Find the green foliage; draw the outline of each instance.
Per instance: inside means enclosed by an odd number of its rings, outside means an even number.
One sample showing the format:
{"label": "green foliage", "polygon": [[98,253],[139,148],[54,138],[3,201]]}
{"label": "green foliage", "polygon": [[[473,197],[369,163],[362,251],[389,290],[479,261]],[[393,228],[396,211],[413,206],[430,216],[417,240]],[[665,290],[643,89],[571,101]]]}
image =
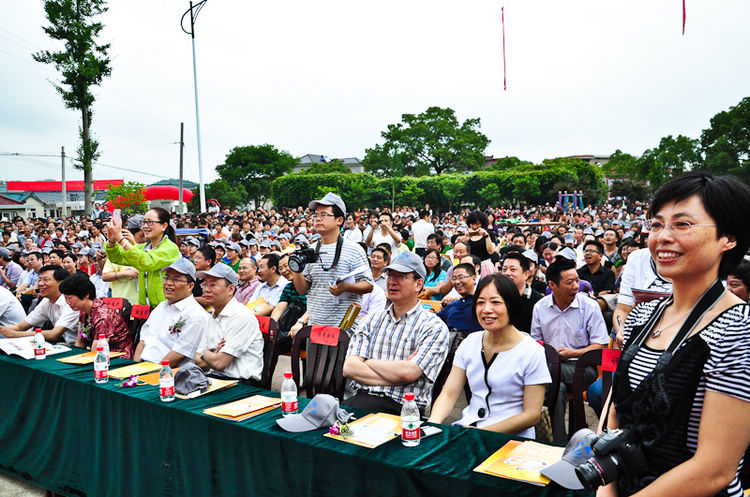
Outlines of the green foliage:
{"label": "green foliage", "polygon": [[505,156],[507,157],[497,159],[490,165],[484,168],[486,170],[503,170],[515,168],[522,165],[531,165],[531,163],[512,156]]}
{"label": "green foliage", "polygon": [[[205,186],[206,199],[215,199],[220,203],[222,207],[238,208],[246,204],[248,196],[244,187],[240,184],[232,184],[222,179],[218,179],[213,182]],[[188,206],[189,212],[200,212],[200,201],[199,188],[196,188]]]}
{"label": "green foliage", "polygon": [[710,128],[703,130],[700,141],[702,150],[705,156],[705,168],[716,174],[732,174],[750,183],[750,97],[746,97],[727,111],[723,111],[717,114],[710,120]]}
{"label": "green foliage", "polygon": [[[365,170],[380,177],[417,176],[427,175],[433,172],[438,175],[445,173],[477,170],[484,166],[484,152],[490,141],[486,136],[479,131],[480,122],[478,118],[468,119],[460,125],[452,109],[432,106],[419,115],[402,114],[402,123],[387,125],[387,131],[380,133],[385,142],[367,150],[363,163]],[[395,156],[400,156],[401,161],[394,161]]]}
{"label": "green foliage", "polygon": [[602,171],[608,176],[621,177],[625,178],[630,177],[634,177],[637,173],[636,163],[638,158],[632,155],[625,153],[618,149],[610,156],[608,162],[602,166]]}
{"label": "green foliage", "polygon": [[108,185],[105,192],[106,201],[110,202],[124,213],[132,214],[146,212],[145,185],[137,182],[129,181],[116,186]]}
{"label": "green foliage", "polygon": [[99,157],[98,142],[92,137],[90,128],[92,123],[94,95],[90,89],[101,84],[103,78],[111,74],[111,61],[107,55],[110,45],[96,43],[104,24],[93,20],[108,10],[105,0],[45,0],[44,5],[45,13],[50,25],[42,28],[51,39],[64,42],[64,49],[54,52],[45,49],[32,55],[37,62],[54,65],[60,73],[62,78],[60,83],[52,83],[62,98],[66,108],[75,109],[81,112],[81,123],[79,130],[81,142],[78,148],[77,161],[74,166],[84,171],[85,195],[85,211],[90,213],[92,205],[93,183],[92,164]]}
{"label": "green foliage", "polygon": [[279,151],[271,144],[257,146],[234,147],[226,157],[225,163],[216,166],[216,170],[222,179],[230,184],[243,186],[247,196],[241,203],[248,199],[254,200],[257,206],[266,198],[271,190],[271,186],[274,180],[292,171],[299,161],[286,151]]}
{"label": "green foliage", "polygon": [[627,179],[623,179],[614,181],[609,191],[610,195],[614,197],[621,197],[636,201],[636,200],[644,202],[650,200],[652,193],[651,188],[646,183]]}
{"label": "green foliage", "polygon": [[694,168],[702,163],[698,147],[698,141],[681,135],[674,138],[670,135],[661,139],[658,147],[646,150],[636,162],[636,178],[648,180],[654,190],[671,179],[676,177]]}
{"label": "green foliage", "polygon": [[333,173],[348,174],[352,172],[339,158],[326,163],[313,163],[308,168],[300,170],[297,174],[331,174]]}

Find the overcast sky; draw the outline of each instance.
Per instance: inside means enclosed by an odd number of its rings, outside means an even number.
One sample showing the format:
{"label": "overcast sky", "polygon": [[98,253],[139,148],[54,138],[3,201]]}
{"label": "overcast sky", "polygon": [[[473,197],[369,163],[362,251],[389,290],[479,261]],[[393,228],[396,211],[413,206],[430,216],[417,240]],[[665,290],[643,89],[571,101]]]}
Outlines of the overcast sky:
{"label": "overcast sky", "polygon": [[[687,1],[686,36],[681,36],[681,0],[586,1],[532,0],[411,0],[368,2],[333,0],[264,2],[232,0],[209,0],[197,19],[196,36],[204,179],[208,183],[217,177],[214,169],[234,146],[270,143],[299,157],[310,152],[335,157],[364,157],[365,149],[380,142],[380,133],[404,113],[420,113],[430,106],[452,107],[460,119],[480,117],[482,130],[492,141],[485,153],[499,157],[510,155],[533,161],[572,154],[609,154],[618,149],[638,155],[668,134],[698,137],[713,115],[750,95],[750,3],[746,0]],[[149,183],[178,175],[180,121],[185,123],[185,179],[199,180],[190,37],[182,32],[179,21],[189,2],[172,0],[121,0],[111,2],[101,40],[111,43],[112,73],[95,92],[93,130],[100,143],[102,164],[153,174],[148,175],[95,165],[94,179],[122,178]],[[41,29],[46,23],[41,0],[3,1],[0,27],[0,153],[39,154],[76,153],[80,114],[65,108],[49,81],[58,77],[51,67],[33,62],[29,53],[54,46]],[[60,177],[59,157],[0,157],[0,180],[30,180]],[[504,92],[500,7],[505,5],[508,89]],[[82,172],[67,168],[67,179],[82,179]]]}

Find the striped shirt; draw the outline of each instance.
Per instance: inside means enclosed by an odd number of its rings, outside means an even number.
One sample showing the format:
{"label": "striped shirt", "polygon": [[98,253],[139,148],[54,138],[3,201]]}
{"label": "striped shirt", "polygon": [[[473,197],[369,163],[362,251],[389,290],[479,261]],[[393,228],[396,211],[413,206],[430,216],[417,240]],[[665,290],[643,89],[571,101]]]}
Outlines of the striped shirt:
{"label": "striped shirt", "polygon": [[447,326],[433,313],[424,309],[418,301],[415,306],[404,314],[398,317],[393,314],[393,306],[389,305],[384,311],[371,314],[352,336],[347,355],[361,357],[365,359],[392,360],[407,360],[414,351],[419,351],[412,359],[420,368],[423,374],[413,383],[395,386],[371,386],[357,385],[376,395],[382,394],[402,404],[405,392],[414,392],[417,405],[422,409],[430,405],[433,384],[446,358],[449,348],[449,336]]}
{"label": "striped shirt", "polygon": [[[691,410],[688,425],[686,445],[690,453],[695,453],[698,445],[698,433],[706,390],[725,394],[750,403],[750,305],[738,304],[728,309],[715,318],[712,322],[691,339],[702,339],[708,345],[710,352],[701,376]],[[662,351],[649,348],[643,345],[634,357],[628,372],[628,379],[631,389],[635,389],[655,366]],[[629,315],[624,326],[624,335],[627,342],[634,327],[644,325],[662,299],[638,305]],[[738,475],[742,466],[741,461],[735,478],[727,488],[729,497],[742,497],[742,490]]]}

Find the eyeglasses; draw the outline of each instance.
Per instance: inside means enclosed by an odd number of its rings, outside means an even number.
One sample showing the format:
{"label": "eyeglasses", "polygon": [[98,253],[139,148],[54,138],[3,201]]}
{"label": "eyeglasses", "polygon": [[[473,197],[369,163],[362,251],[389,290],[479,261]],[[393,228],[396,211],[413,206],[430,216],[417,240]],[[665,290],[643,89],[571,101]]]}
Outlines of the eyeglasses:
{"label": "eyeglasses", "polygon": [[163,281],[168,282],[176,283],[177,282],[183,282],[188,283],[187,279],[173,277],[168,275],[163,277]]}
{"label": "eyeglasses", "polygon": [[141,223],[142,226],[152,226],[155,224],[162,224],[160,221],[156,220],[143,220]]}
{"label": "eyeglasses", "polygon": [[597,250],[593,249],[586,249],[588,250],[584,250],[584,254],[597,254],[601,253]]}
{"label": "eyeglasses", "polygon": [[316,219],[321,218],[319,219],[324,219],[328,217],[335,217],[335,215],[330,213],[324,212],[320,212],[322,213],[315,213],[311,215],[311,219]]}
{"label": "eyeglasses", "polygon": [[645,223],[645,228],[651,233],[659,233],[665,229],[665,227],[675,235],[685,235],[691,232],[692,228],[697,227],[706,227],[717,226],[714,224],[692,223],[688,221],[677,221],[668,223],[652,220],[647,220]]}
{"label": "eyeglasses", "polygon": [[412,273],[405,273],[407,274],[392,271],[388,271],[387,276],[387,278],[391,279],[395,281],[403,281],[407,279],[407,277]]}
{"label": "eyeglasses", "polygon": [[465,275],[455,275],[451,277],[451,281],[454,282],[461,282],[472,277],[473,276]]}

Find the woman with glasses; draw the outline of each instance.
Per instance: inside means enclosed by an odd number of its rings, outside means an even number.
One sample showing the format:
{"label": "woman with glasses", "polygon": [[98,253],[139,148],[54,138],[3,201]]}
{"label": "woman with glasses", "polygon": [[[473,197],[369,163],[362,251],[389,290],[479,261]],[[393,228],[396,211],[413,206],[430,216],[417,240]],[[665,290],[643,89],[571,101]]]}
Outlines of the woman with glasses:
{"label": "woman with glasses", "polygon": [[471,333],[462,341],[456,352],[451,371],[441,392],[432,408],[429,422],[441,423],[451,412],[467,381],[471,389],[471,398],[460,419],[455,424],[522,436],[529,438],[535,438],[534,427],[541,415],[546,386],[551,380],[543,348],[527,334],[519,331],[511,324],[521,312],[521,297],[515,284],[507,277],[496,273],[481,279],[474,295],[473,311],[483,330]]}
{"label": "woman with glasses", "polygon": [[136,244],[127,230],[123,230],[121,224],[107,223],[106,231],[108,242],[105,249],[108,258],[114,263],[134,267],[138,272],[138,303],[154,307],[165,299],[162,284],[162,270],[181,257],[176,243],[175,232],[170,223],[170,213],[163,208],[155,207],[145,213],[142,223],[142,229],[147,241],[143,244]]}
{"label": "woman with glasses", "polygon": [[442,294],[440,291],[441,283],[445,281],[447,276],[447,272],[442,270],[441,265],[441,257],[440,253],[437,249],[433,248],[427,250],[423,259],[427,272],[427,276],[424,283],[424,291],[429,292],[432,300],[438,301],[442,300]]}
{"label": "woman with glasses", "polygon": [[701,172],[686,174],[663,185],[656,193],[650,208],[648,247],[660,276],[672,281],[672,296],[637,305],[628,316],[624,327],[625,345],[615,373],[608,411],[607,429],[626,428],[633,445],[640,450],[645,470],[624,469],[615,482],[599,489],[598,496],[653,495],[696,495],[741,497],[742,489],[739,479],[741,461],[750,443],[750,305],[726,290],[721,282],[742,259],[750,244],[747,214],[750,210],[750,188],[736,179]]}

